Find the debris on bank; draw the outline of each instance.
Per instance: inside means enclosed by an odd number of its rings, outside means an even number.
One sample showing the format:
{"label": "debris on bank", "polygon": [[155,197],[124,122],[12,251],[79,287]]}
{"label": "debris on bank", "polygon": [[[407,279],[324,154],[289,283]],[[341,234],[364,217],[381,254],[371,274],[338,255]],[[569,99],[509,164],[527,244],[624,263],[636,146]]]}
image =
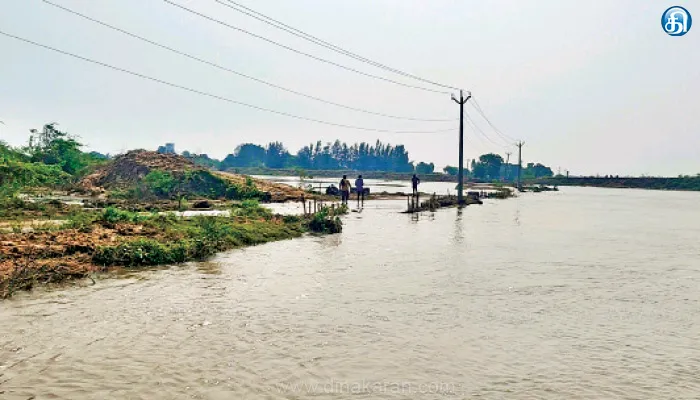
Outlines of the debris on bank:
{"label": "debris on bank", "polygon": [[[439,196],[434,193],[424,201],[420,202],[420,194],[416,195],[407,195],[407,209],[403,213],[417,213],[425,211],[435,211],[440,208],[453,207],[459,205],[458,197],[453,195]],[[506,199],[513,196],[513,192],[510,188],[502,187],[495,190],[487,191],[468,191],[464,197],[463,205],[479,205],[483,204],[482,199]]]}
{"label": "debris on bank", "polygon": [[551,187],[550,186],[542,185],[533,185],[531,186],[525,186],[520,189],[521,192],[532,192],[536,193],[554,191],[559,191],[558,187],[556,185]]}
{"label": "debris on bank", "polygon": [[8,297],[19,290],[28,290],[38,284],[55,283],[70,279],[85,278],[96,272],[104,272],[113,267],[134,267],[166,265],[204,259],[218,252],[230,249],[297,237],[307,232],[322,234],[341,233],[342,223],[339,216],[348,212],[346,207],[320,207],[313,213],[301,216],[286,216],[274,214],[253,200],[231,205],[228,216],[201,216],[190,218],[179,217],[174,213],[163,214],[155,213],[146,215],[110,207],[98,212],[82,212],[74,214],[61,226],[44,231],[25,233],[18,232],[0,233],[0,299]]}
{"label": "debris on bank", "polygon": [[[427,211],[435,211],[440,208],[452,207],[460,205],[459,204],[457,196],[448,195],[444,196],[439,196],[435,194],[429,196],[427,200],[420,202],[420,196],[412,196],[414,195],[407,196],[407,210],[402,213],[417,213]],[[478,197],[468,195],[464,197],[463,205],[484,204]]]}
{"label": "debris on bank", "polygon": [[118,156],[112,161],[99,169],[95,173],[88,175],[80,181],[79,186],[86,191],[93,192],[103,192],[109,189],[130,187],[135,185],[153,171],[159,171],[175,173],[182,173],[202,168],[196,167],[192,161],[184,157],[174,154],[164,154],[143,150],[134,150]]}
{"label": "debris on bank", "polygon": [[171,199],[183,194],[214,199],[235,199],[254,198],[264,201],[282,202],[289,200],[299,200],[303,196],[314,197],[300,188],[237,174],[210,170],[196,165],[191,160],[176,154],[164,154],[143,150],[133,150],[117,157],[80,181],[77,185],[81,191],[97,196],[104,195],[128,197],[140,199],[151,197]]}

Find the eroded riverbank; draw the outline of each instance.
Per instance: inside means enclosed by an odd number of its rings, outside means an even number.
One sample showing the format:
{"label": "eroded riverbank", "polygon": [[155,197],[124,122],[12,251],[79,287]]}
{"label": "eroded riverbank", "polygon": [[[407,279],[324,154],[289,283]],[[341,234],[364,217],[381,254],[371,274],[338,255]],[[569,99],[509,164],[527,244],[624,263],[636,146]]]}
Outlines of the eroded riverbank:
{"label": "eroded riverbank", "polygon": [[204,259],[218,252],[239,247],[298,237],[306,232],[337,233],[343,228],[339,216],[346,212],[346,208],[322,207],[313,213],[299,216],[274,214],[256,202],[247,201],[233,206],[224,212],[220,210],[214,215],[200,215],[188,217],[183,213],[136,213],[109,207],[103,210],[86,211],[78,210],[59,224],[42,225],[40,230],[26,232],[21,229],[11,233],[0,233],[0,299],[12,296],[17,291],[30,289],[36,285],[62,282],[69,279],[83,278],[97,272],[104,272],[113,267],[125,267],[130,268],[172,264]]}

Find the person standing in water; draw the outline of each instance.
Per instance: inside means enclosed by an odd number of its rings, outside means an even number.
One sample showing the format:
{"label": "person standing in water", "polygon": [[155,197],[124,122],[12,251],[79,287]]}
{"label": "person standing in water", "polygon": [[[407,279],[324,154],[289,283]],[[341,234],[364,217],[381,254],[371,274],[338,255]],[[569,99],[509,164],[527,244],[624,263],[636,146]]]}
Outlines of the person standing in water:
{"label": "person standing in water", "polygon": [[340,182],[339,187],[341,194],[341,200],[342,204],[346,204],[347,205],[349,198],[351,187],[349,180],[348,180],[346,175],[343,175],[343,177]]}
{"label": "person standing in water", "polygon": [[412,180],[412,184],[413,194],[415,197],[418,193],[418,184],[420,183],[420,179],[418,178],[416,174],[413,174]]}
{"label": "person standing in water", "polygon": [[361,200],[363,205],[364,201],[364,182],[362,176],[363,175],[359,175],[357,179],[355,181],[355,186],[357,193],[358,207],[360,204]]}

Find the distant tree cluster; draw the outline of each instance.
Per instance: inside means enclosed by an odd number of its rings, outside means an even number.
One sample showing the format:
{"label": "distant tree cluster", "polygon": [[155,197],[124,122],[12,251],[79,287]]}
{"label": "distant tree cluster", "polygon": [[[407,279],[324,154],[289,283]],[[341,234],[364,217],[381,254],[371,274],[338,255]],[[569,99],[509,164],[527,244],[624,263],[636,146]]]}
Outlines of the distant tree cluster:
{"label": "distant tree cluster", "polygon": [[295,158],[296,166],[307,169],[321,169],[326,170],[347,169],[370,171],[411,172],[415,169],[413,163],[409,161],[409,154],[403,145],[392,146],[391,144],[385,144],[378,140],[374,145],[363,142],[350,145],[336,140],[333,144],[329,143],[323,144],[319,140],[315,145],[311,144],[298,151]]}
{"label": "distant tree cluster", "polygon": [[[420,163],[416,167],[409,159],[409,155],[404,146],[387,144],[378,141],[373,145],[363,142],[350,145],[337,140],[333,143],[317,141],[301,148],[296,154],[291,154],[281,142],[271,142],[265,147],[251,143],[245,143],[237,146],[233,153],[229,154],[221,161],[211,158],[205,154],[195,154],[185,151],[182,155],[193,160],[197,164],[211,168],[223,170],[244,167],[289,168],[296,168],[312,170],[336,170],[349,169],[366,171],[417,172],[425,174],[434,173],[434,164]],[[167,152],[165,146],[160,146],[158,152]]]}
{"label": "distant tree cluster", "polygon": [[[492,153],[480,155],[479,160],[472,160],[471,169],[465,168],[465,176],[472,179],[487,181],[513,181],[517,180],[518,172],[518,165],[504,162],[502,156]],[[539,163],[529,163],[521,170],[521,175],[522,179],[528,179],[550,177],[554,175],[550,168]],[[444,173],[454,176],[458,175],[458,167],[448,166],[443,169]]]}
{"label": "distant tree cluster", "polygon": [[[210,168],[223,170],[250,167],[279,169],[284,168],[306,170],[347,170],[415,173],[423,175],[436,173],[434,164],[422,162],[415,163],[409,160],[409,154],[403,145],[385,144],[378,140],[373,144],[363,142],[350,145],[339,140],[324,143],[320,140],[303,147],[294,154],[290,153],[281,142],[271,142],[266,146],[250,143],[238,145],[233,152],[220,161],[205,154],[196,154],[185,151],[182,155],[193,160],[196,164]],[[503,157],[497,154],[489,153],[480,156],[478,160],[473,160],[470,167],[465,168],[465,177],[473,179],[488,181],[500,180],[513,181],[517,179],[518,165],[509,163],[505,163]],[[550,177],[554,175],[551,169],[539,163],[528,163],[522,170],[523,179]],[[443,169],[443,173],[454,176],[458,174],[458,167],[448,166]],[[174,150],[174,144],[159,147],[159,152],[167,153]]]}

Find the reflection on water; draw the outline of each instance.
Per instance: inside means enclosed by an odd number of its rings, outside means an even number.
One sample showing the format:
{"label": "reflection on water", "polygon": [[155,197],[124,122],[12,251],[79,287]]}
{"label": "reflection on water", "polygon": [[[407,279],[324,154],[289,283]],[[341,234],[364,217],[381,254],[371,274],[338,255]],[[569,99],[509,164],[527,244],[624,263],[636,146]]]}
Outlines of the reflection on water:
{"label": "reflection on water", "polygon": [[0,305],[0,399],[56,398],[61,399],[228,399],[232,398],[403,399],[560,399],[564,398],[627,399],[696,398],[700,390],[697,368],[700,362],[700,231],[699,194],[567,188],[557,193],[528,194],[504,201],[486,200],[484,205],[417,215],[417,221],[402,213],[406,204],[401,201],[367,202],[362,212],[347,214],[343,234],[284,241],[224,253],[210,261],[140,272],[123,279],[98,280],[96,285],[22,294]]}
{"label": "reflection on water", "polygon": [[455,245],[460,245],[464,239],[463,222],[462,222],[464,211],[463,207],[457,207],[455,215],[456,215],[455,219],[454,228],[452,239]]}
{"label": "reflection on water", "polygon": [[207,261],[196,263],[196,268],[200,273],[212,275],[218,275],[222,274],[222,264],[218,262],[212,261]]}

